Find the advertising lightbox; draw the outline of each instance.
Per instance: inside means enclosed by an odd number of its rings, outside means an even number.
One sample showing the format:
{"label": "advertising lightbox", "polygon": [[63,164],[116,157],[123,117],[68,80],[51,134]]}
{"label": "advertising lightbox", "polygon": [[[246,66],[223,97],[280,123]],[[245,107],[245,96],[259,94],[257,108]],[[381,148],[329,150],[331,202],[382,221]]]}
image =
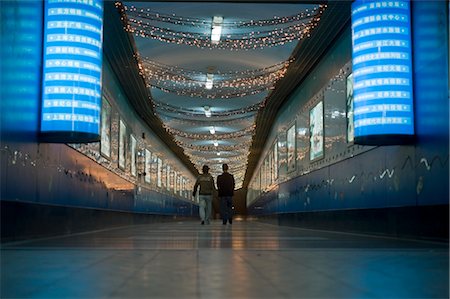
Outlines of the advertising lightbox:
{"label": "advertising lightbox", "polygon": [[324,153],[324,134],[323,101],[318,102],[310,111],[310,160],[312,161],[318,159],[322,157]]}

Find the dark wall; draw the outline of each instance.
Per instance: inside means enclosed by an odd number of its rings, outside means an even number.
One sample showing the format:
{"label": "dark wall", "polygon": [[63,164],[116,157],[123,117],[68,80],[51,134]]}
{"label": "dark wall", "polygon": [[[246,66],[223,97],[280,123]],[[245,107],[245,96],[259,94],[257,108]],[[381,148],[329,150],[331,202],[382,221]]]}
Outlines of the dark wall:
{"label": "dark wall", "polygon": [[19,239],[24,237],[53,235],[59,233],[67,233],[113,226],[131,224],[136,221],[145,222],[168,218],[172,216],[191,217],[198,214],[198,207],[191,202],[166,194],[135,185],[103,167],[81,153],[64,144],[13,143],[9,142],[0,150],[1,176],[1,227],[3,240]]}
{"label": "dark wall", "polygon": [[1,229],[1,241],[6,242],[22,240],[30,238],[48,237],[103,229],[118,228],[124,226],[143,224],[172,220],[176,218],[182,218],[182,216],[150,214],[144,213],[136,213],[96,209],[81,208],[33,203],[6,201],[0,201],[0,206],[2,222]]}
{"label": "dark wall", "polygon": [[234,212],[235,215],[247,215],[246,197],[247,191],[246,189],[241,189],[235,191],[233,198]]}

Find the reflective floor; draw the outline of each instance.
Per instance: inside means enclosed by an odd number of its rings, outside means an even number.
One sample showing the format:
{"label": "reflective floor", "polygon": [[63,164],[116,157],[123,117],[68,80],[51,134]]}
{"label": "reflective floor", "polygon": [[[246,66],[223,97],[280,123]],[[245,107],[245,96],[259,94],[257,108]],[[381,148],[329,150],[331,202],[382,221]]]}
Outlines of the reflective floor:
{"label": "reflective floor", "polygon": [[3,244],[1,250],[1,298],[449,298],[449,257],[448,244],[421,241],[403,240],[282,227],[250,221],[235,221],[232,226],[216,221],[209,225],[200,226],[199,222],[178,222],[143,225],[86,233],[63,237]]}

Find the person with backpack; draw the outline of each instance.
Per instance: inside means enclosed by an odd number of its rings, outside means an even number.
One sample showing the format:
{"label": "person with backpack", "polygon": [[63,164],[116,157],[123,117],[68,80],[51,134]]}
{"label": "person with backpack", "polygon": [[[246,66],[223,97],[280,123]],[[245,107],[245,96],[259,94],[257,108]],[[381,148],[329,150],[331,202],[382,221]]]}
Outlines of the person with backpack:
{"label": "person with backpack", "polygon": [[206,224],[210,224],[210,218],[212,206],[213,193],[215,189],[213,177],[209,173],[209,167],[205,164],[202,169],[203,173],[198,177],[194,186],[193,194],[194,198],[199,187],[199,212],[201,220],[202,225]]}

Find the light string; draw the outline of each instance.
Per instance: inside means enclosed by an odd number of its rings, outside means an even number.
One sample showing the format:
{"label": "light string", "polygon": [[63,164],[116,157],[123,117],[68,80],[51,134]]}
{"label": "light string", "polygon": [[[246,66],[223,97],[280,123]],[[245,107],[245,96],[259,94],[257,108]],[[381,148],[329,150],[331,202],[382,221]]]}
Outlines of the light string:
{"label": "light string", "polygon": [[223,153],[225,156],[223,157],[229,157],[239,155],[241,155],[246,152],[247,149],[242,146],[238,148],[234,148],[229,150],[226,149],[229,147],[221,146],[216,146],[218,147],[210,146],[205,146],[201,148],[203,149],[185,149],[185,152],[195,155],[201,154],[206,156],[211,154],[217,152]]}
{"label": "light string", "polygon": [[[265,74],[269,72],[273,72],[282,69],[286,68],[290,63],[294,61],[294,57],[289,59],[266,67],[256,69],[252,69],[237,71],[222,71],[218,70],[213,73],[219,75],[226,79],[230,79],[234,78],[238,76],[256,76]],[[147,57],[140,57],[143,63],[150,68],[160,69],[169,73],[185,73],[195,75],[204,75],[204,72],[199,71],[181,67],[177,66],[169,65],[158,62],[152,60]]]}
{"label": "light string", "polygon": [[150,83],[149,86],[156,88],[164,92],[169,93],[173,93],[180,96],[184,96],[204,98],[211,99],[226,99],[243,97],[258,94],[273,89],[273,86],[259,86],[256,88],[246,91],[239,90],[233,89],[226,90],[225,88],[208,90],[201,87],[189,89],[184,88],[181,86],[174,86],[178,83],[174,83],[172,87],[166,87]]}
{"label": "light string", "polygon": [[[121,14],[121,17],[124,22],[124,29],[128,32],[140,37],[154,39],[168,43],[183,44],[196,47],[213,49],[246,50],[278,46],[287,43],[309,37],[311,32],[318,24],[323,13],[327,5],[320,5],[311,12],[309,18],[303,18],[297,22],[291,22],[290,26],[270,30],[256,31],[241,33],[226,34],[219,43],[211,43],[210,36],[210,28],[202,33],[185,31],[179,31],[168,28],[164,28],[152,25],[153,20],[145,20],[145,13],[133,16],[133,12],[127,16],[127,8],[120,2],[116,2],[116,6]],[[268,26],[271,21],[274,26],[279,22],[286,24],[289,17],[276,18],[284,21],[253,20],[242,22],[244,27],[259,27]]]}
{"label": "light string", "polygon": [[[200,110],[184,108],[175,106],[165,103],[153,100],[154,108],[158,110],[172,113],[185,116],[197,117],[201,115],[204,115],[204,111]],[[214,119],[227,117],[239,115],[245,115],[249,113],[256,113],[259,109],[265,105],[264,101],[259,103],[253,104],[242,108],[224,111],[218,112],[220,111],[211,111],[211,117],[208,119]]]}
{"label": "light string", "polygon": [[242,137],[247,135],[251,135],[254,132],[256,125],[254,124],[244,129],[236,131],[231,133],[215,134],[209,134],[190,133],[178,130],[170,127],[164,124],[163,125],[167,131],[171,133],[172,135],[191,139],[196,140],[211,140],[209,139],[219,140],[230,139]]}
{"label": "light string", "polygon": [[206,152],[221,151],[219,152],[226,151],[236,151],[243,152],[247,150],[246,147],[250,146],[250,143],[239,143],[239,144],[228,146],[220,145],[216,147],[216,146],[207,145],[197,146],[190,144],[186,144],[185,151],[188,152],[202,152],[202,151]]}
{"label": "light string", "polygon": [[[198,28],[206,28],[210,29],[212,25],[211,19],[203,19],[191,17],[178,16],[174,14],[166,14],[153,11],[149,8],[138,8],[134,6],[129,7],[125,6],[128,15],[135,18],[149,20],[157,22],[167,23],[182,26],[188,26]],[[254,27],[271,26],[302,21],[307,18],[310,18],[319,7],[314,7],[311,12],[307,9],[295,15],[283,17],[278,17],[276,16],[271,19],[252,20],[248,21],[224,22],[221,24],[223,28],[237,28]]]}
{"label": "light string", "polygon": [[160,117],[171,127],[178,126],[213,126],[217,127],[233,125],[233,126],[244,125],[248,125],[254,122],[255,114],[247,115],[241,118],[226,120],[212,120],[212,121],[207,118],[207,120],[191,120],[183,118],[173,118],[165,116]]}
{"label": "light string", "polygon": [[252,95],[272,89],[276,82],[285,76],[288,66],[295,59],[290,59],[267,67],[253,70],[222,72],[218,71],[209,73],[214,75],[213,89],[205,89],[206,79],[206,72],[201,72],[197,70],[184,69],[177,66],[171,66],[156,62],[146,58],[141,58],[142,66],[148,87],[154,87],[166,92],[176,93],[177,95],[206,98],[210,99],[219,98],[223,99],[247,96]]}

